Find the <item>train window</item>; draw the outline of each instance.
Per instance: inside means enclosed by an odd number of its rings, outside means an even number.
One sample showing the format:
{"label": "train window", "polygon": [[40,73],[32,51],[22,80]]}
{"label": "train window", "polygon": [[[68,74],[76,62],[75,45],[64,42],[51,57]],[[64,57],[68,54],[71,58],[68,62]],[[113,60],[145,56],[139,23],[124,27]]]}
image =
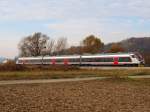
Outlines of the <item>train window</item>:
{"label": "train window", "polygon": [[35,60],[35,62],[41,62],[43,60]]}
{"label": "train window", "polygon": [[27,63],[27,60],[22,60],[23,65],[24,64]]}
{"label": "train window", "polygon": [[134,55],[130,55],[133,57],[131,58],[136,58],[136,56]]}
{"label": "train window", "polygon": [[28,60],[24,60],[24,63],[28,63],[30,61]]}
{"label": "train window", "polygon": [[142,54],[141,56],[139,53],[135,53],[135,58],[137,58],[139,60],[143,60]]}
{"label": "train window", "polygon": [[113,62],[113,58],[96,58],[96,60],[94,61],[99,62]]}
{"label": "train window", "polygon": [[129,57],[120,57],[119,60],[119,62],[131,62],[131,58]]}
{"label": "train window", "polygon": [[39,60],[30,60],[30,63],[41,63],[41,62],[40,58]]}
{"label": "train window", "polygon": [[87,62],[87,58],[82,58],[82,62]]}
{"label": "train window", "polygon": [[95,58],[95,62],[104,62],[104,59],[102,58]]}
{"label": "train window", "polygon": [[93,58],[84,58],[83,57],[82,62],[93,62]]}
{"label": "train window", "polygon": [[113,62],[113,58],[85,58],[81,60],[84,62]]}
{"label": "train window", "polygon": [[17,62],[22,63],[23,63],[23,60],[20,60]]}
{"label": "train window", "polygon": [[43,62],[44,62],[47,63],[45,62],[49,63],[52,61],[49,59],[44,59]]}
{"label": "train window", "polygon": [[73,58],[68,60],[70,61],[68,62],[79,62],[81,60],[77,58]]}
{"label": "train window", "polygon": [[33,62],[31,61],[33,60],[28,60],[29,63]]}
{"label": "train window", "polygon": [[64,59],[56,59],[56,62],[64,62]]}
{"label": "train window", "polygon": [[114,61],[113,58],[104,58],[104,62],[113,62]]}

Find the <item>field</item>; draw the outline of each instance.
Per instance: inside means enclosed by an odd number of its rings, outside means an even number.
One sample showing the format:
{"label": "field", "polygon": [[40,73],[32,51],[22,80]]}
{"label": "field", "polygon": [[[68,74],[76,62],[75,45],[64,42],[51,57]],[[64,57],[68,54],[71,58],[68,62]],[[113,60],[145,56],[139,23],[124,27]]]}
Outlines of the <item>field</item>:
{"label": "field", "polygon": [[0,80],[11,80],[28,79],[52,79],[69,78],[76,78],[93,77],[122,77],[140,75],[150,75],[150,69],[148,68],[138,68],[120,69],[115,68],[111,69],[76,69],[70,70],[72,69],[55,70],[54,69],[50,70],[42,70],[18,71],[2,72],[1,70],[0,75]]}
{"label": "field", "polygon": [[75,78],[98,77],[111,77],[108,79],[94,80],[88,81],[66,82],[38,84],[1,85],[0,88],[0,111],[3,112],[150,112],[150,79],[131,79],[126,76],[141,76],[150,75],[150,69],[148,68],[95,68],[87,68],[83,68],[81,69],[60,69],[54,70],[56,69],[43,70],[39,69],[26,71],[0,71],[0,80],[9,80],[32,79],[54,79]]}
{"label": "field", "polygon": [[141,80],[143,79],[137,80],[115,78],[113,79],[98,80],[92,81],[70,82],[59,83],[41,84],[19,85],[10,85],[0,86],[0,106],[1,112],[149,112],[150,110],[150,81],[149,79]]}

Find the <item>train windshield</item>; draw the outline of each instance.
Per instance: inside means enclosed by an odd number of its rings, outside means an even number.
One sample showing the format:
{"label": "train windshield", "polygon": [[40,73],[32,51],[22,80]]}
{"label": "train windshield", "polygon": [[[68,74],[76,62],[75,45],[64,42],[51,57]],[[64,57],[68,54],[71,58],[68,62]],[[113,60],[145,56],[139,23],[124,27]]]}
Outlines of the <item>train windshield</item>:
{"label": "train windshield", "polygon": [[142,55],[138,53],[134,53],[135,58],[136,58],[140,61],[144,60],[143,59]]}

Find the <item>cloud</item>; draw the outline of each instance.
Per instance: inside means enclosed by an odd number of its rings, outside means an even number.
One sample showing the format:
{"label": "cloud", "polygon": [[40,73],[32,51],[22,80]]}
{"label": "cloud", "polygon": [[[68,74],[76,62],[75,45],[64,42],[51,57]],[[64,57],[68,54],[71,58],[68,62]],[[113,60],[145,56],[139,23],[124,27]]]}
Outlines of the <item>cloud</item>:
{"label": "cloud", "polygon": [[[14,41],[20,40],[19,36],[20,37],[28,35],[33,31],[41,29],[42,32],[48,34],[53,37],[57,38],[61,36],[66,36],[71,44],[76,44],[86,36],[92,34],[93,34],[101,38],[105,43],[121,40],[128,37],[135,36],[149,36],[150,34],[148,30],[150,27],[150,0],[0,0],[0,22],[6,24],[5,30],[12,31],[8,35],[0,33],[4,37],[11,40],[13,34],[16,33],[14,36]],[[15,21],[20,22],[16,28],[14,23],[13,27],[11,27],[6,23],[11,21],[11,22]],[[9,45],[13,46],[13,49],[16,49],[16,42],[15,44]],[[2,51],[2,47],[7,47],[7,43],[0,47]],[[20,34],[21,31],[23,31],[24,35]],[[28,25],[20,25],[23,23]],[[2,30],[4,26],[0,26]],[[18,28],[22,26],[26,28]],[[44,29],[41,25],[43,23]],[[36,21],[37,23],[31,24]],[[40,25],[35,25],[39,23]],[[2,40],[5,42],[7,41]]]}
{"label": "cloud", "polygon": [[40,0],[31,0],[33,1],[29,0],[4,0],[0,1],[0,13],[1,11],[0,16],[0,18],[6,20],[6,19],[9,20],[37,20],[48,19],[50,17],[55,17],[54,9],[51,7],[52,8],[48,8],[50,7],[48,2],[50,0],[44,0],[44,2]]}
{"label": "cloud", "polygon": [[52,37],[58,37],[63,36],[67,37],[71,45],[72,44],[77,45],[82,39],[91,34],[93,34],[99,37],[103,42],[107,43],[115,41],[115,42],[127,38],[135,36],[134,37],[150,36],[150,34],[148,31],[144,29],[143,22],[142,20],[137,23],[137,24],[131,20],[121,20],[103,19],[90,19],[86,18],[88,19],[81,19],[75,20],[77,19],[67,20],[62,22],[56,23],[52,23],[45,25],[49,28],[50,32],[52,29],[55,32],[51,33]]}
{"label": "cloud", "polygon": [[149,16],[150,10],[150,1],[148,0],[100,0],[74,0],[60,0],[62,1],[54,0],[6,0],[1,0],[0,3],[0,18],[3,19],[14,19],[35,20],[48,19],[52,18],[57,19],[61,19],[80,18],[102,18],[114,16],[137,16],[137,17],[150,19],[150,14]]}

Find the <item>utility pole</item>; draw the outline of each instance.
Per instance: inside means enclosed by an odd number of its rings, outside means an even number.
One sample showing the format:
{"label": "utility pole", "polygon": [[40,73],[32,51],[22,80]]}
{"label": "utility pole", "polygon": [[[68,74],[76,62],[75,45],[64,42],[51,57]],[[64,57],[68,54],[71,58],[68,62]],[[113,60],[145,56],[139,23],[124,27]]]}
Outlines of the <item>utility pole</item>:
{"label": "utility pole", "polygon": [[45,46],[42,52],[42,66],[44,63],[44,57],[46,54],[46,50],[47,52],[46,48]]}
{"label": "utility pole", "polygon": [[82,64],[82,50],[81,52],[82,48],[82,45],[80,41],[80,46],[79,51],[80,49],[79,53],[80,51],[79,55],[80,53],[80,67]]}

